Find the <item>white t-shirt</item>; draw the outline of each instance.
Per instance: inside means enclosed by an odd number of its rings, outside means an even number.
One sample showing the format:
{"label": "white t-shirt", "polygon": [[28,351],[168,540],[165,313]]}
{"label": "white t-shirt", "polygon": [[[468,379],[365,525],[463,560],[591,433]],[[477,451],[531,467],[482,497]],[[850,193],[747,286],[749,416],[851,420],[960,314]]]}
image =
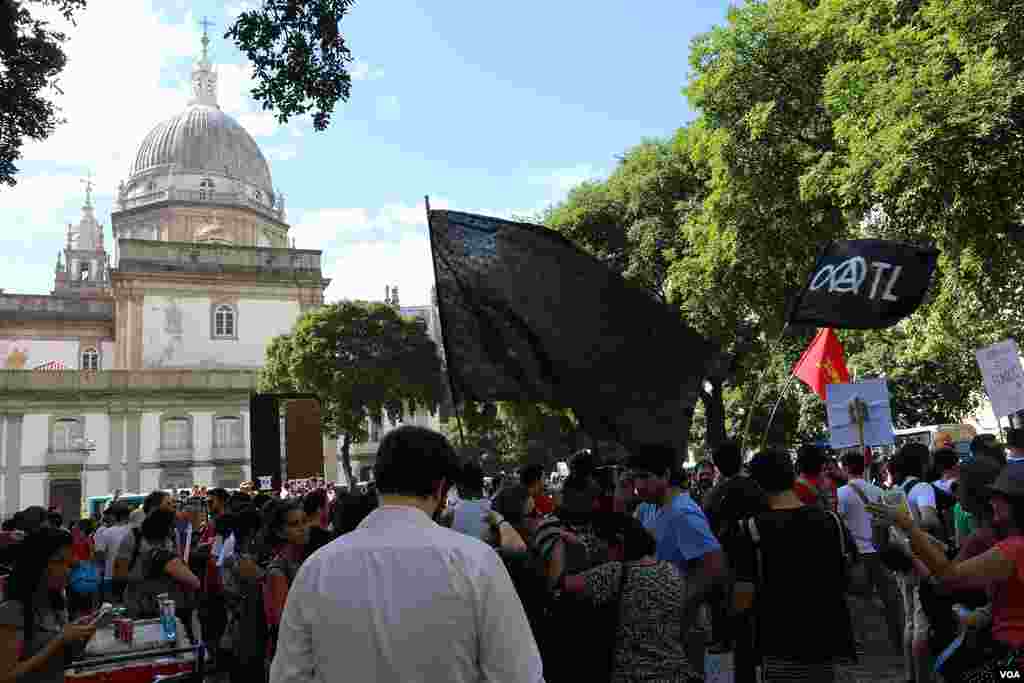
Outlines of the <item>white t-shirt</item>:
{"label": "white t-shirt", "polygon": [[861,554],[868,554],[878,552],[873,543],[871,515],[866,509],[860,496],[852,489],[852,485],[858,487],[870,502],[877,503],[882,500],[883,492],[880,488],[860,478],[851,478],[850,483],[839,488],[837,492],[837,501],[838,513],[842,517],[855,541]]}
{"label": "white t-shirt", "polygon": [[101,551],[106,553],[106,577],[113,577],[113,566],[122,542],[131,534],[131,527],[126,524],[123,525],[118,525],[104,529],[102,535],[98,531],[94,539],[96,551]]}
{"label": "white t-shirt", "polygon": [[[937,505],[935,497],[935,492],[931,485],[913,478],[917,482],[911,487],[907,496],[908,502],[912,511],[919,522],[921,518],[921,509],[929,507],[937,511]],[[906,490],[905,483],[900,487]]]}

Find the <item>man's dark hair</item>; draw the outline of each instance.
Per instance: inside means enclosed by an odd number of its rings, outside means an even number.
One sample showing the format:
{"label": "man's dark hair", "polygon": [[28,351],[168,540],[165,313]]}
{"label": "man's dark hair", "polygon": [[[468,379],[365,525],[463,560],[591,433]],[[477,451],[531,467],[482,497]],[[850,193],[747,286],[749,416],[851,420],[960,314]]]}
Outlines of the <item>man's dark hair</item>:
{"label": "man's dark hair", "polygon": [[14,515],[18,525],[16,529],[27,533],[31,533],[42,527],[44,523],[48,521],[48,514],[45,508],[38,506],[32,506]]}
{"label": "man's dark hair", "polygon": [[665,472],[668,471],[669,485],[674,486],[686,486],[689,478],[678,457],[674,448],[667,445],[647,445],[634,447],[626,461],[628,468],[652,472],[659,477],[665,476]]}
{"label": "man's dark hair", "polygon": [[303,510],[308,517],[318,513],[321,510],[327,507],[328,501],[326,490],[322,489],[317,489],[306,494],[303,499]]}
{"label": "man's dark hair", "polygon": [[116,523],[122,523],[128,520],[131,514],[131,508],[127,505],[119,502],[113,504],[108,508],[107,512],[110,513]]}
{"label": "man's dark hair", "polygon": [[422,427],[406,425],[388,432],[382,440],[378,449],[374,473],[378,492],[385,495],[392,494],[413,496],[427,498],[434,494],[442,481],[452,482],[459,473],[457,456],[447,439],[441,434]]}
{"label": "man's dark hair", "polygon": [[153,511],[159,508],[167,497],[170,497],[170,494],[161,490],[156,490],[147,495],[143,503],[143,512],[148,516]]}
{"label": "man's dark hair", "polygon": [[776,494],[792,489],[795,482],[795,473],[791,457],[788,453],[778,450],[766,450],[755,455],[749,466],[751,476],[767,494]]}
{"label": "man's dark hair", "polygon": [[735,441],[730,440],[722,443],[713,452],[712,459],[713,463],[724,477],[732,477],[739,473],[742,466],[742,452],[739,444]]}
{"label": "man's dark hair", "polygon": [[997,440],[994,434],[978,434],[971,441],[969,449],[971,454],[977,457],[985,455],[985,450]]}
{"label": "man's dark hair", "polygon": [[463,497],[467,497],[472,494],[482,494],[484,483],[484,473],[482,468],[477,464],[473,462],[467,462],[462,467],[458,479],[458,486],[459,494]]}
{"label": "man's dark hair", "polygon": [[947,448],[937,450],[934,454],[933,458],[936,468],[940,473],[956,467],[959,463],[959,455],[955,450]]}
{"label": "man's dark hair", "polygon": [[228,509],[232,512],[236,514],[248,506],[253,504],[252,498],[239,490],[231,495],[228,501]]}
{"label": "man's dark hair", "polygon": [[854,475],[863,475],[865,471],[866,466],[864,454],[859,451],[850,451],[842,455],[841,462],[844,468]]}
{"label": "man's dark hair", "polygon": [[169,537],[173,530],[175,518],[175,514],[169,510],[160,509],[158,506],[146,518],[141,527],[141,533],[143,538],[150,541],[161,541]]}
{"label": "man's dark hair", "polygon": [[890,462],[889,469],[896,477],[922,477],[925,465],[928,460],[929,451],[927,446],[916,442],[905,444],[899,449]]}
{"label": "man's dark hair", "polygon": [[803,444],[798,450],[796,468],[801,475],[816,477],[820,476],[827,460],[824,450],[821,447],[814,444]]}
{"label": "man's dark hair", "polygon": [[522,467],[519,472],[520,483],[524,486],[528,487],[543,479],[544,471],[544,466],[536,463]]}
{"label": "man's dark hair", "polygon": [[230,497],[230,495],[226,489],[222,488],[215,488],[208,491],[207,496],[209,498],[215,498],[221,500],[226,505]]}
{"label": "man's dark hair", "polygon": [[58,512],[49,512],[47,517],[50,525],[54,528],[61,529],[64,525],[64,520],[62,515]]}

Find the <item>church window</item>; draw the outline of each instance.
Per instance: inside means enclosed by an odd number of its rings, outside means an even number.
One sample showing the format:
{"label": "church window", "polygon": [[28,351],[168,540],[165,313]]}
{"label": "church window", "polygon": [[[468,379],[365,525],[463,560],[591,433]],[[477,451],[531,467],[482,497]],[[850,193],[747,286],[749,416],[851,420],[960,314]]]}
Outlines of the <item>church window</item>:
{"label": "church window", "polygon": [[239,448],[244,446],[242,431],[242,422],[240,418],[236,416],[229,416],[225,417],[217,417],[214,421],[214,448]]}
{"label": "church window", "polygon": [[214,196],[213,194],[214,186],[212,179],[208,178],[205,178],[200,181],[200,192],[199,196],[201,200],[212,200]]}
{"label": "church window", "polygon": [[153,181],[149,181],[146,187],[147,191],[150,192],[154,192],[156,189],[156,183]]}
{"label": "church window", "polygon": [[256,191],[255,194],[255,198],[258,203],[262,203],[262,192],[260,191]]}
{"label": "church window", "polygon": [[164,418],[161,423],[161,449],[171,451],[191,450],[192,446],[192,422],[190,418],[180,416]]}
{"label": "church window", "polygon": [[236,338],[236,315],[234,307],[226,304],[222,304],[215,307],[213,317],[213,336],[216,338]]}
{"label": "church window", "polygon": [[87,262],[80,265],[79,278],[80,281],[85,281],[90,279],[90,266]]}
{"label": "church window", "polygon": [[51,435],[51,450],[57,452],[63,452],[75,450],[81,447],[83,431],[82,423],[79,419],[73,418],[58,418],[53,423]]}
{"label": "church window", "polygon": [[81,370],[99,370],[99,354],[95,348],[87,348],[82,352],[81,365]]}

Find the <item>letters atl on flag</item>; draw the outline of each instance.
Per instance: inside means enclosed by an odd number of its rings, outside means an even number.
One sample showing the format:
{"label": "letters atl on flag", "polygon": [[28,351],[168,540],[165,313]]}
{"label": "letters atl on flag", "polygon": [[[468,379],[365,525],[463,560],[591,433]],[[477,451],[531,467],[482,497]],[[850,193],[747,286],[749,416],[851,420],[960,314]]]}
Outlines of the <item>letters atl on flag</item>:
{"label": "letters atl on flag", "polygon": [[819,395],[822,400],[826,401],[826,385],[848,383],[850,379],[845,362],[843,347],[831,328],[822,328],[817,334],[793,369],[793,373]]}
{"label": "letters atl on flag", "polygon": [[684,325],[677,314],[554,231],[543,227],[453,211],[430,211],[429,222],[447,367],[458,401],[535,401],[572,410],[590,434],[629,445],[657,444],[679,446],[685,441],[697,392],[713,349],[701,336]]}
{"label": "letters atl on flag", "polygon": [[789,323],[848,329],[873,329],[889,327],[915,311],[921,304],[927,291],[938,255],[936,250],[886,240],[866,239],[831,242],[816,264],[806,286],[795,303]]}

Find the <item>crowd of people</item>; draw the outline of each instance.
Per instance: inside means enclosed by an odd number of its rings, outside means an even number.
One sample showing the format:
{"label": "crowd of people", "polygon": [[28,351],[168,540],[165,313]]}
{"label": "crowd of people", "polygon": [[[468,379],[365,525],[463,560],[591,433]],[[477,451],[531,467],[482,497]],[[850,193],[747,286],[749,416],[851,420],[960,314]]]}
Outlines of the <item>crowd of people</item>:
{"label": "crowd of people", "polygon": [[882,612],[893,652],[903,651],[908,681],[983,681],[1016,678],[1024,634],[1024,431],[1010,430],[1006,446],[976,438],[969,456],[909,443],[884,462],[854,450],[836,458],[819,446],[805,445],[795,454],[767,449],[746,462],[737,443],[724,443],[689,473],[669,447],[637,448],[613,468],[585,450],[573,457],[568,478],[554,497],[546,490],[543,466],[529,465],[486,492],[484,472],[476,462],[460,462],[444,436],[420,427],[402,427],[386,434],[378,451],[373,486],[364,492],[320,488],[285,497],[214,489],[182,503],[168,492],[154,491],[137,511],[114,501],[96,529],[90,519],[70,524],[41,508],[28,508],[4,524],[0,562],[11,567],[0,612],[0,681],[55,682],[96,631],[81,619],[106,600],[124,606],[133,619],[158,617],[160,595],[170,595],[189,638],[211,646],[215,671],[232,682],[381,681],[659,681],[687,683],[704,679],[705,654],[733,653],[735,681],[835,681],[838,667],[858,660],[867,634],[851,615],[850,600],[866,601]]}

